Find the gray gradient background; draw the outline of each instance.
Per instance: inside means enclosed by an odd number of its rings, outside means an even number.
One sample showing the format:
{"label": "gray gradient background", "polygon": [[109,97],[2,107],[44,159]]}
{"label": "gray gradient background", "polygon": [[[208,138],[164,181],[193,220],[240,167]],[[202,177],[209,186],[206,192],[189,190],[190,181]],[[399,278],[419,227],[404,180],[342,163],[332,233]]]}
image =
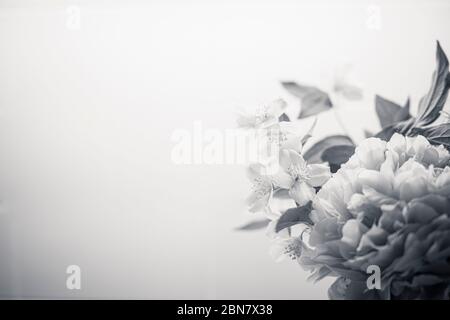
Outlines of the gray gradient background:
{"label": "gray gradient background", "polygon": [[[239,233],[232,229],[251,217],[245,213],[243,201],[249,190],[242,165],[176,166],[170,160],[172,131],[182,128],[191,129],[194,120],[201,120],[205,128],[233,129],[236,106],[251,106],[280,97],[296,104],[279,85],[279,80],[290,79],[329,88],[336,68],[351,62],[364,88],[365,100],[341,106],[339,111],[354,140],[362,139],[362,128],[378,130],[373,108],[374,92],[402,103],[410,94],[414,107],[427,89],[434,65],[435,40],[439,39],[446,53],[450,52],[450,3],[443,1],[192,1],[40,1],[2,1],[0,6],[0,293],[1,297],[204,298],[325,299],[330,279],[315,285],[306,281],[307,275],[293,262],[274,263],[268,253],[269,243],[263,232]],[[82,291],[70,291],[65,288],[65,268],[75,263],[82,268]],[[81,30],[66,29],[67,5],[76,4],[81,7]],[[382,13],[381,30],[367,28],[369,3],[379,4]],[[321,115],[317,129],[318,134],[340,133],[332,114]]]}

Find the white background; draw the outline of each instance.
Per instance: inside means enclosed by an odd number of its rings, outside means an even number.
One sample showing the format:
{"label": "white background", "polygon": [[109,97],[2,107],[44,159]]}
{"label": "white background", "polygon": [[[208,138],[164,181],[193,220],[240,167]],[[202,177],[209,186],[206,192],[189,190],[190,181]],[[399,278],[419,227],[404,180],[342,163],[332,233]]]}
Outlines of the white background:
{"label": "white background", "polygon": [[[336,71],[349,63],[364,91],[364,100],[339,106],[338,111],[352,137],[358,141],[363,137],[363,128],[378,131],[373,102],[375,92],[402,104],[410,94],[414,108],[428,87],[434,66],[435,41],[440,40],[445,51],[450,53],[450,5],[445,1],[267,1],[32,1],[0,1],[0,196],[2,203],[0,218],[0,292],[3,297],[195,298],[302,299],[325,299],[330,279],[315,285],[306,281],[307,275],[295,262],[274,263],[268,252],[270,242],[262,232],[238,233],[233,228],[251,219],[242,204],[249,190],[242,165],[176,165],[171,162],[172,132],[178,129],[192,130],[194,121],[200,120],[204,128],[226,129],[235,127],[235,111],[239,106],[250,107],[281,97],[289,101],[291,116],[298,112],[298,102],[281,88],[279,80],[293,80],[330,90]],[[80,265],[82,272],[82,291],[68,291],[65,286],[65,268],[71,264]],[[316,132],[318,136],[342,132],[331,112],[320,117]],[[77,5],[81,12],[80,29],[67,28],[69,5]],[[380,30],[370,28],[371,4],[376,4],[381,11]]]}

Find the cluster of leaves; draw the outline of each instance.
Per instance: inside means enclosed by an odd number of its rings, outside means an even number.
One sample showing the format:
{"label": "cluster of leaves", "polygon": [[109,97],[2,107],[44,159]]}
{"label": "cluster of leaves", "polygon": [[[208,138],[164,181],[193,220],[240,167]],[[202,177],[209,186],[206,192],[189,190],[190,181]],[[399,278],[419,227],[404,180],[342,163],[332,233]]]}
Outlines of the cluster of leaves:
{"label": "cluster of leaves", "polygon": [[[449,62],[438,41],[437,43],[436,56],[436,69],[433,73],[430,88],[425,96],[419,102],[417,115],[413,117],[410,113],[410,102],[409,97],[403,106],[379,96],[375,96],[375,108],[382,130],[373,136],[388,141],[395,132],[407,136],[424,135],[432,144],[442,145],[450,151],[450,123],[448,119],[444,123],[434,124],[440,115],[445,104],[450,86]],[[335,135],[324,138],[313,145],[302,155],[308,163],[315,163],[328,162],[333,173],[337,171],[354,153],[355,145],[350,137],[343,135]],[[297,118],[301,119],[312,116],[331,109],[334,105],[329,95],[317,87],[301,85],[294,82],[282,82],[283,87],[289,92],[300,99],[302,108]],[[289,209],[279,219],[276,228],[276,232],[300,223],[308,224],[312,223],[308,218],[313,205],[309,202],[305,206]],[[357,87],[347,86],[341,92],[346,99],[357,99],[361,97]],[[255,230],[267,226],[268,220],[260,220],[243,226],[239,230]],[[280,117],[280,121],[290,121],[288,115],[284,114]]]}
{"label": "cluster of leaves", "polygon": [[[434,124],[439,117],[445,104],[450,86],[449,62],[438,41],[437,43],[436,56],[436,69],[433,73],[430,88],[425,96],[419,102],[417,117],[413,117],[410,113],[410,102],[409,97],[403,106],[377,95],[375,99],[375,108],[382,130],[374,136],[384,140],[389,140],[395,132],[408,136],[423,135],[433,144],[442,145],[450,150],[450,120],[440,124]],[[325,137],[305,152],[304,157],[309,163],[328,162],[333,173],[352,156],[356,147],[350,137],[341,135]],[[298,118],[308,117],[330,109],[334,106],[328,94],[320,89],[310,86],[300,85],[294,82],[283,82],[282,85],[292,94],[300,98],[302,107]],[[348,97],[359,98],[354,94],[356,87],[348,86],[347,91],[354,93]],[[283,121],[289,121],[285,117]],[[365,134],[371,137],[372,134]]]}
{"label": "cluster of leaves", "polygon": [[438,41],[437,43],[436,58],[436,69],[433,73],[430,88],[426,95],[420,100],[416,117],[412,117],[409,113],[409,98],[404,108],[383,98],[377,97],[376,102],[376,109],[382,129],[376,136],[384,140],[389,140],[394,133],[398,133],[409,136],[422,135],[426,137],[432,144],[438,145],[442,145],[450,150],[450,120],[440,124],[434,124],[439,117],[445,104],[450,86],[449,62]]}

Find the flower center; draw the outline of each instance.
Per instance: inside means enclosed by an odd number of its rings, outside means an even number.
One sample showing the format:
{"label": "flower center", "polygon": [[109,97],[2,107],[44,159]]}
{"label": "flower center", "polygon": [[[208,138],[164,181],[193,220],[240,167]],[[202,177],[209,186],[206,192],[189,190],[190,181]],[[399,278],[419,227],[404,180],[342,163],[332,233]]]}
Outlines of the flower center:
{"label": "flower center", "polygon": [[260,199],[268,194],[269,194],[272,189],[272,185],[271,182],[266,179],[261,178],[263,177],[258,177],[253,180],[253,182],[252,189],[258,199]]}
{"label": "flower center", "polygon": [[309,180],[310,178],[310,173],[306,165],[290,165],[287,171],[290,176],[297,181],[298,180]]}
{"label": "flower center", "polygon": [[291,239],[290,243],[285,246],[284,251],[283,253],[293,260],[294,260],[300,257],[301,256],[302,246],[302,242],[300,239],[296,238],[292,239]]}

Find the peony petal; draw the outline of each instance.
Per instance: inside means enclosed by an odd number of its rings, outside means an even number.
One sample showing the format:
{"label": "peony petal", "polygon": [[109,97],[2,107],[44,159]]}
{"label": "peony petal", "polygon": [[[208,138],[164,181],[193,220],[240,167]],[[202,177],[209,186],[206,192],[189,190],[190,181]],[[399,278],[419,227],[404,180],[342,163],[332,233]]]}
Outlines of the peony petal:
{"label": "peony petal", "polygon": [[432,208],[437,212],[441,214],[446,212],[450,207],[450,200],[443,196],[438,195],[434,194],[429,194],[425,196],[417,199],[417,202],[426,204]]}
{"label": "peony petal", "polygon": [[436,186],[439,188],[443,188],[446,186],[450,185],[450,167],[445,167],[445,168],[436,179]]}
{"label": "peony petal", "polygon": [[342,237],[342,233],[341,226],[337,222],[337,218],[326,218],[316,223],[310,235],[309,242],[313,247],[319,244],[334,240],[338,240]]}
{"label": "peony petal", "polygon": [[396,222],[400,222],[403,223],[402,207],[396,203],[392,205],[383,205],[382,204],[381,209],[383,213],[380,217],[378,224],[380,227],[389,232],[393,232],[395,231],[394,224],[395,226]]}
{"label": "peony petal", "polygon": [[318,222],[326,218],[336,217],[334,218],[340,217],[340,214],[335,207],[326,200],[318,197],[315,197],[313,205],[315,209],[311,212],[310,217],[314,223]]}
{"label": "peony petal", "polygon": [[447,165],[450,159],[450,154],[448,150],[442,145],[439,145],[436,149],[439,155],[439,162],[437,166],[441,167]]}
{"label": "peony petal", "polygon": [[422,161],[424,154],[430,145],[429,141],[423,136],[419,135],[415,137],[412,137],[414,138],[408,137],[406,138],[407,142],[410,147],[408,151],[409,154],[414,157],[419,161]]}
{"label": "peony petal", "polygon": [[348,204],[348,209],[352,214],[354,219],[361,212],[365,209],[368,203],[368,201],[364,195],[362,194],[356,193],[352,195]]}
{"label": "peony petal", "polygon": [[392,185],[389,180],[387,180],[385,176],[378,171],[372,170],[364,170],[359,173],[358,177],[359,181],[363,186],[367,186],[377,191],[378,192],[388,196],[393,196],[392,191]]}
{"label": "peony petal", "polygon": [[361,224],[358,220],[354,219],[351,219],[347,221],[343,227],[342,231],[343,235],[341,241],[348,244],[353,247],[356,248],[358,245],[360,241],[362,235],[367,229],[368,228]]}
{"label": "peony petal", "polygon": [[368,138],[360,143],[360,144],[355,150],[355,156],[359,159],[361,166],[367,169],[378,170],[383,162],[385,161],[386,142],[380,139],[376,138]]}
{"label": "peony petal", "polygon": [[367,254],[368,251],[375,248],[376,246],[380,246],[385,244],[387,239],[388,233],[383,229],[377,226],[372,226],[372,228],[367,231],[362,237],[358,247],[357,250],[360,254]]}
{"label": "peony petal", "polygon": [[422,164],[423,163],[428,166],[428,165],[432,164],[433,165],[439,165],[439,154],[436,148],[431,146],[429,146],[424,152],[422,160]]}
{"label": "peony petal", "polygon": [[408,178],[400,185],[399,198],[407,202],[415,198],[425,196],[428,192],[427,181],[422,177],[412,176]]}
{"label": "peony petal", "polygon": [[399,158],[397,154],[393,151],[387,150],[386,153],[386,158],[385,162],[381,165],[380,172],[385,179],[391,183],[394,181],[395,174],[393,173],[397,170],[399,162]]}
{"label": "peony petal", "polygon": [[439,215],[433,208],[425,204],[418,201],[411,201],[408,207],[405,208],[403,214],[407,223],[421,223],[425,224],[432,220]]}
{"label": "peony petal", "polygon": [[398,201],[397,199],[393,198],[381,193],[370,187],[366,186],[364,186],[362,191],[363,191],[364,196],[373,204],[382,207],[380,206],[387,205],[393,205],[397,203]]}
{"label": "peony petal", "polygon": [[397,133],[394,133],[389,142],[387,142],[387,149],[390,150],[394,151],[399,155],[406,152],[406,141],[405,136],[402,135]]}

